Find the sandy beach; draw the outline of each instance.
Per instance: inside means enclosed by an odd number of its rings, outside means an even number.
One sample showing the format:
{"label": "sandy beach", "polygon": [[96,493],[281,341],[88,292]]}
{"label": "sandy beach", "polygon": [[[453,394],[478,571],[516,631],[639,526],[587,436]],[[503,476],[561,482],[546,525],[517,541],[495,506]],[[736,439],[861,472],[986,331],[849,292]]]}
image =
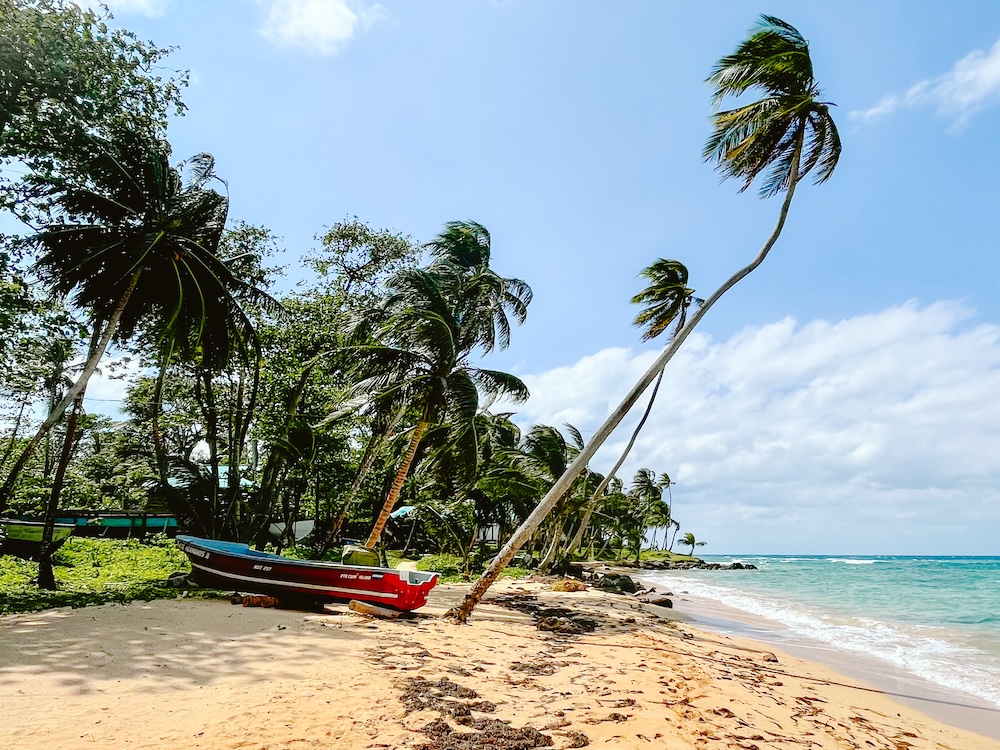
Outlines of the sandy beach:
{"label": "sandy beach", "polygon": [[[808,748],[1000,750],[1000,742],[939,723],[881,693],[823,667],[754,642],[698,630],[679,612],[596,591],[554,592],[547,581],[515,581],[498,584],[465,627],[437,619],[464,594],[463,585],[438,585],[429,604],[410,620],[372,620],[335,605],[322,614],[232,605],[225,600],[177,600],[57,610],[0,618],[0,708],[4,746],[22,748],[399,748],[506,748],[606,746],[624,748]],[[595,629],[574,636],[537,630],[537,615],[547,608],[566,608]]]}

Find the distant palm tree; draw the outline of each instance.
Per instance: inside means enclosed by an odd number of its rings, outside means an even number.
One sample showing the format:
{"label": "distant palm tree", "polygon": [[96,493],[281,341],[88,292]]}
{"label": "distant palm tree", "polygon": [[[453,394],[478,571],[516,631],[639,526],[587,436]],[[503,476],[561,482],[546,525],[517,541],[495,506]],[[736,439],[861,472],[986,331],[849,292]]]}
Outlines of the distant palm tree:
{"label": "distant palm tree", "polygon": [[460,606],[449,611],[449,616],[463,623],[520,547],[526,542],[598,450],[677,351],[702,318],[724,293],[761,264],[781,233],[798,181],[813,170],[817,184],[831,177],[841,154],[841,143],[827,102],[821,101],[806,41],[795,28],[774,16],[761,16],[759,24],[733,53],[716,63],[708,80],[714,89],[713,100],[717,106],[730,96],[739,97],[751,91],[761,91],[763,98],[713,115],[713,129],[703,150],[705,160],[715,162],[722,176],[743,179],[742,191],[764,174],[761,197],[787,192],[773,231],[751,263],[730,276],[691,318],[592,438],[590,442],[473,585]]}
{"label": "distant palm tree", "polygon": [[680,538],[679,543],[684,546],[690,546],[691,550],[690,554],[693,555],[695,547],[706,546],[707,542],[697,540],[692,532],[687,532]]}

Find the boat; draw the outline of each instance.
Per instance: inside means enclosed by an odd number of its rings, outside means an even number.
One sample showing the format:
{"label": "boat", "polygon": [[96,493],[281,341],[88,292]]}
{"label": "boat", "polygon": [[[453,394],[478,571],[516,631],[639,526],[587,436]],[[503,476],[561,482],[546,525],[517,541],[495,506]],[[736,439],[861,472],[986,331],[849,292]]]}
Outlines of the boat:
{"label": "boat", "polygon": [[191,561],[193,581],[201,586],[272,595],[291,604],[338,602],[356,600],[404,611],[412,611],[424,605],[430,591],[436,584],[439,573],[342,564],[332,562],[294,559],[250,549],[247,544],[205,539],[186,535],[178,535],[175,540]]}
{"label": "boat", "polygon": [[[37,559],[41,549],[41,544],[44,527],[44,522],[11,518],[0,518],[0,528],[3,538],[0,542],[0,554],[7,554],[29,559]],[[74,524],[56,523],[53,531],[52,550],[58,549],[74,531]]]}

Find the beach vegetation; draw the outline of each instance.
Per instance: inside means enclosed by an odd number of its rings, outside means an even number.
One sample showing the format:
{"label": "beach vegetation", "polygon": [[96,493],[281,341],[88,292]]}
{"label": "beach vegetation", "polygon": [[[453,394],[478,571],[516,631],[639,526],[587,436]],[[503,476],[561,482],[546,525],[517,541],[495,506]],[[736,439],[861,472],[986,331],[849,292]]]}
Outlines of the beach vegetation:
{"label": "beach vegetation", "polygon": [[[31,611],[64,606],[78,607],[93,604],[115,603],[176,597],[183,592],[168,584],[171,574],[189,572],[189,562],[172,541],[161,535],[145,541],[100,539],[71,537],[53,556],[53,563],[60,590],[50,591],[37,587],[38,564],[9,555],[0,556],[0,614]],[[185,596],[216,596],[215,592],[182,589]]]}

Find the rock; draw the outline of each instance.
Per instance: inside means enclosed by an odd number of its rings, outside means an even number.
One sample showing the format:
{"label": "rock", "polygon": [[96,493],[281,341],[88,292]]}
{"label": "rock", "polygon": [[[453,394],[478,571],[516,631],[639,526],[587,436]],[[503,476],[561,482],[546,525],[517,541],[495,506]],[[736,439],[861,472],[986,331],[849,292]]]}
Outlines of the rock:
{"label": "rock", "polygon": [[598,581],[597,588],[604,591],[621,594],[622,590],[618,583],[618,576],[606,575]]}
{"label": "rock", "polygon": [[664,596],[648,598],[644,600],[646,603],[667,608],[673,608],[672,600]]}
{"label": "rock", "polygon": [[636,592],[639,588],[632,578],[626,575],[619,575],[615,584],[622,590],[620,591],[631,594]]}

